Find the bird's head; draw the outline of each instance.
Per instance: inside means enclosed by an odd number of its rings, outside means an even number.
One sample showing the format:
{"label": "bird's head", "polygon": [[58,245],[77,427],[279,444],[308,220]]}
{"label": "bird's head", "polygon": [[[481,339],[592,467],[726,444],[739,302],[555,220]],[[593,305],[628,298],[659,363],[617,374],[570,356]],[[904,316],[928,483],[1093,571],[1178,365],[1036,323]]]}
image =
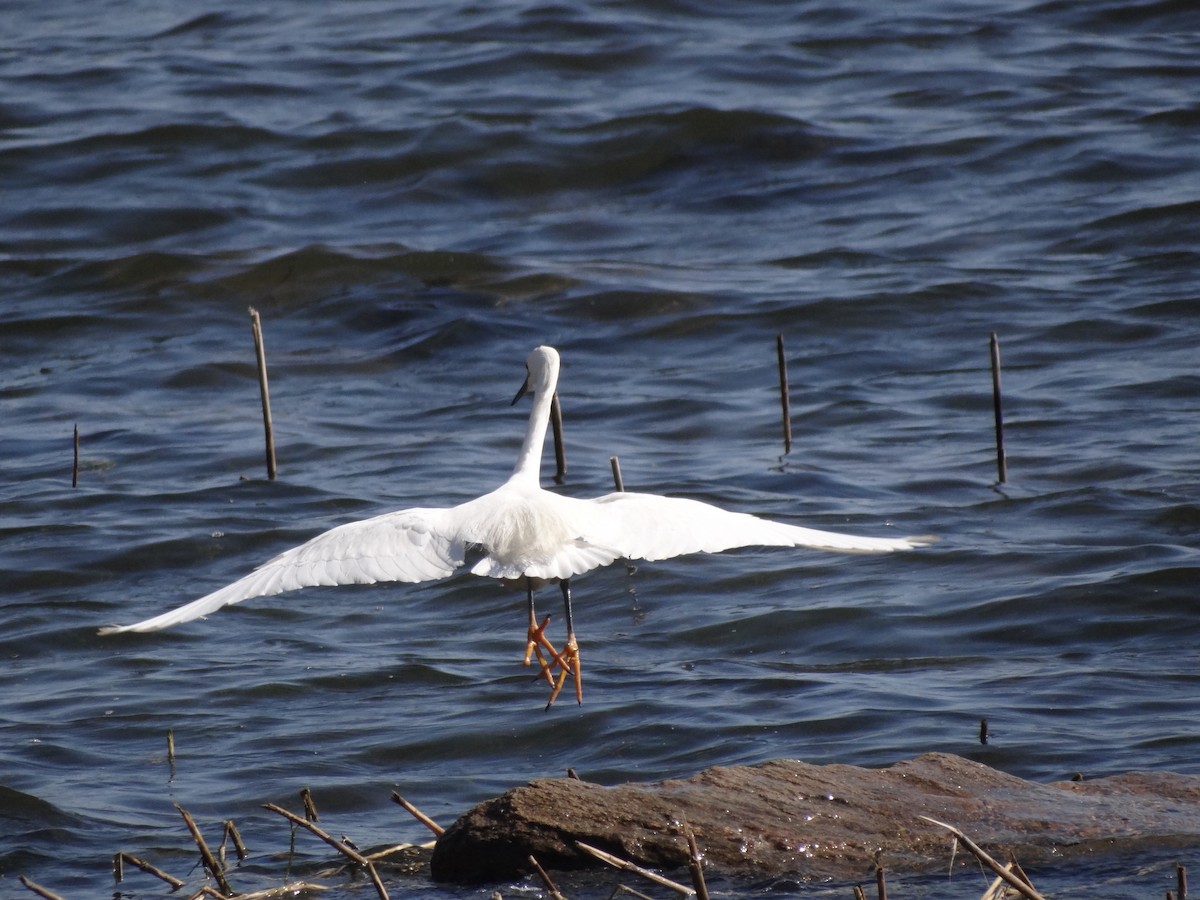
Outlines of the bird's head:
{"label": "bird's head", "polygon": [[513,406],[528,392],[532,392],[536,396],[546,391],[553,391],[557,382],[560,358],[558,352],[550,346],[543,345],[534,349],[527,358],[526,363],[527,374],[525,380],[512,401]]}

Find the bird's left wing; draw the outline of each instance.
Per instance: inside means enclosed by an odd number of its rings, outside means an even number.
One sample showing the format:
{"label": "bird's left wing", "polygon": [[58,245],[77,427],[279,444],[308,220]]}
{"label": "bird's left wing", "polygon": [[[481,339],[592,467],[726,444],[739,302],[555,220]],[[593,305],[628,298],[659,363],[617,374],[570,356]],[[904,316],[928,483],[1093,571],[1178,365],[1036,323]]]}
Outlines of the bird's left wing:
{"label": "bird's left wing", "polygon": [[814,529],[777,522],[742,513],[732,512],[695,500],[629,492],[618,492],[587,501],[595,508],[594,531],[601,542],[620,549],[622,556],[631,559],[658,560],[696,552],[715,552],[748,546],[795,546],[849,553],[881,553],[910,550],[933,543],[930,537],[884,538],[864,537]]}
{"label": "bird's left wing", "polygon": [[272,595],[308,586],[387,582],[417,582],[447,577],[464,563],[466,544],[455,532],[448,509],[410,509],[341,525],[277,556],[238,581],[176,609],[132,625],[103,627],[101,634],[154,631],[204,616],[222,607],[258,596]]}

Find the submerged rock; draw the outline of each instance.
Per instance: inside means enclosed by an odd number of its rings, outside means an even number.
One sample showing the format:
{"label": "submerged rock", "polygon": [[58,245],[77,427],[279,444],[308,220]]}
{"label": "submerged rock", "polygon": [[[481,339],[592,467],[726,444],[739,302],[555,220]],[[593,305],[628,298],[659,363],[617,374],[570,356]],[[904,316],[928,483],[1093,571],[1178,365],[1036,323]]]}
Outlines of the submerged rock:
{"label": "submerged rock", "polygon": [[684,821],[693,829],[709,869],[729,875],[859,878],[871,872],[877,860],[892,871],[946,866],[952,849],[949,833],[918,818],[921,814],[955,825],[997,858],[1012,850],[1022,862],[1078,850],[1113,849],[1149,839],[1200,843],[1200,777],[1164,773],[1119,775],[1096,780],[1043,784],[1027,781],[953,755],[929,754],[882,769],[776,760],[759,765],[712,768],[687,779],[606,787],[568,778],[538,780],[476,806],[444,832],[436,844],[431,864],[435,880],[477,882],[509,879],[528,871],[531,853],[544,868],[575,869],[599,864],[575,846],[579,840],[646,867],[672,870],[687,863]]}

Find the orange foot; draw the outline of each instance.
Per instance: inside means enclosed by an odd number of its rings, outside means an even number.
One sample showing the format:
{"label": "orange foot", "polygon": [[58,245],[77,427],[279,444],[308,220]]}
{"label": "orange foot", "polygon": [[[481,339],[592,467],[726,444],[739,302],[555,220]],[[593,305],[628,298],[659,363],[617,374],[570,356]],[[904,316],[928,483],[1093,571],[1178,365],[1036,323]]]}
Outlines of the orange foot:
{"label": "orange foot", "polygon": [[573,673],[576,698],[578,704],[582,705],[582,693],[581,666],[578,647],[574,634],[569,633],[567,643],[561,655],[556,654],[553,662],[559,666],[560,670],[546,706],[547,710],[557,698],[565,683],[568,673]]}
{"label": "orange foot", "polygon": [[[546,616],[539,626],[531,616],[527,637],[527,642],[523,662],[525,666],[531,665],[533,655],[536,653],[540,669],[539,677],[545,677],[548,685],[553,689],[555,682],[552,672],[554,667],[563,665],[562,655],[557,651],[543,633],[552,617]],[[549,656],[549,661],[543,655],[543,648]]]}

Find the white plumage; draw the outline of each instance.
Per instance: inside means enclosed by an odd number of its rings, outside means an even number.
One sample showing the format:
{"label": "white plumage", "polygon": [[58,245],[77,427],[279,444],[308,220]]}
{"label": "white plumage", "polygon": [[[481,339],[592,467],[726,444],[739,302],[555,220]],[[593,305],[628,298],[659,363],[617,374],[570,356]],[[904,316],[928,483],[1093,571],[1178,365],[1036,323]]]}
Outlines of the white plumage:
{"label": "white plumage", "polygon": [[[696,552],[716,552],[744,546],[793,546],[852,553],[907,551],[928,544],[932,538],[870,538],[804,528],[726,511],[700,501],[629,492],[614,493],[585,501],[544,491],[539,484],[540,461],[559,369],[559,355],[552,347],[540,346],[527,357],[527,379],[516,399],[529,389],[535,398],[517,464],[508,480],[493,492],[451,508],[413,508],[341,525],[275,557],[242,579],[181,607],[135,624],[102,628],[101,634],[154,631],[204,616],[232,603],[310,586],[386,582],[420,582],[448,577],[471,560],[470,571],[527,589],[530,620],[526,660],[536,651],[548,681],[554,668],[561,669],[551,703],[569,671],[574,672],[577,698],[581,700],[578,654],[571,621],[569,578],[620,559],[658,560]],[[532,588],[547,581],[560,581],[566,603],[568,642],[562,654],[554,650],[537,625],[533,609]],[[543,648],[551,655],[548,662],[541,657]]]}

